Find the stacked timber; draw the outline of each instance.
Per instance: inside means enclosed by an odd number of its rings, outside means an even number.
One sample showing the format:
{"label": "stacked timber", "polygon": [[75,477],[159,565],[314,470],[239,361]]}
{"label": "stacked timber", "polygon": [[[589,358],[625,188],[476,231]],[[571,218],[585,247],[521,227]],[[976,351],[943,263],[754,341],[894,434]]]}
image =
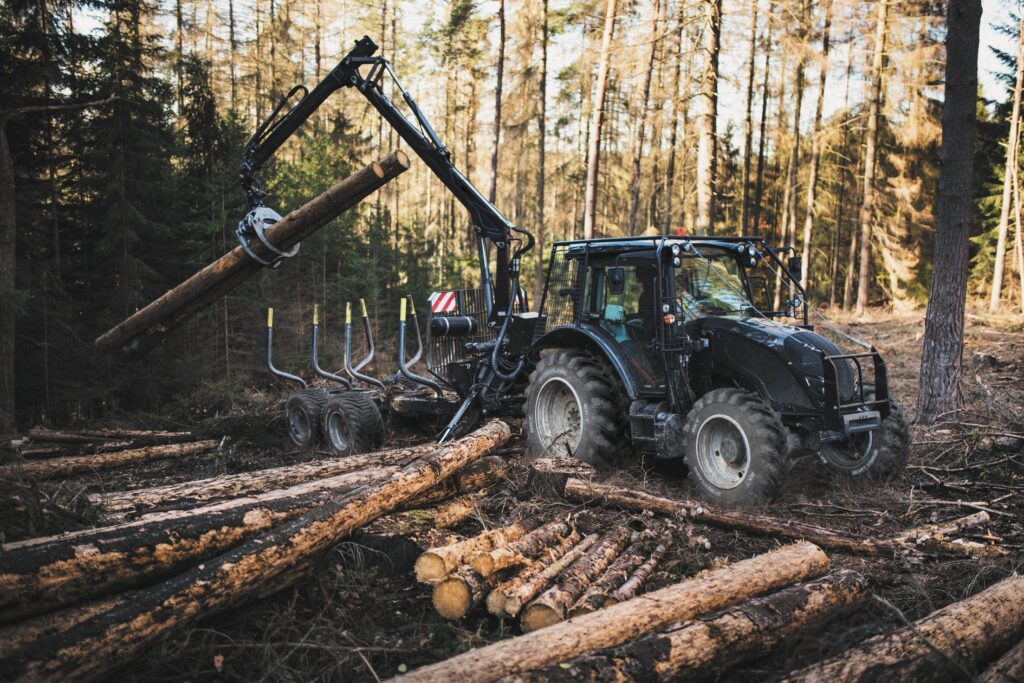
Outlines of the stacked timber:
{"label": "stacked timber", "polygon": [[505,477],[505,465],[486,455],[510,438],[509,426],[497,420],[454,442],[424,449],[406,462],[396,456],[383,458],[378,466],[195,506],[148,513],[112,526],[0,546],[0,613],[7,622],[51,610],[47,613],[1,629],[5,642],[0,649],[0,680],[72,680],[101,678],[166,633],[222,609],[233,607],[286,588],[311,568],[323,552],[382,515],[467,492]]}

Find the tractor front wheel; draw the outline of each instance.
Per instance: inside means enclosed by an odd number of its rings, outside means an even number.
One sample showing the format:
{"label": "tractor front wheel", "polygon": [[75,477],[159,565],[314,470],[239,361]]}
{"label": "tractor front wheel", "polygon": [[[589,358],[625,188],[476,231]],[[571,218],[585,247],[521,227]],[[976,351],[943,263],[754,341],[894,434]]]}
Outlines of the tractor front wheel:
{"label": "tractor front wheel", "polygon": [[686,419],[686,461],[691,479],[708,499],[726,505],[744,505],[768,500],[780,490],[787,479],[791,466],[787,443],[787,430],[776,413],[755,394],[735,388],[711,390],[695,403]]}
{"label": "tractor front wheel", "polygon": [[285,413],[287,426],[290,438],[297,447],[303,449],[310,449],[315,447],[319,439],[320,433],[320,415],[328,399],[327,393],[321,389],[313,388],[305,388],[294,393],[286,400]]}
{"label": "tractor front wheel", "polygon": [[[902,470],[906,465],[909,453],[911,439],[907,422],[899,403],[890,398],[890,415],[883,420],[879,429],[850,436],[845,441],[822,444],[818,450],[819,457],[823,463],[835,472],[851,477],[883,478],[891,476]],[[872,401],[874,396],[873,392],[865,391],[865,398]]]}
{"label": "tractor front wheel", "polygon": [[619,382],[604,362],[588,352],[570,349],[552,349],[542,358],[532,373],[525,394],[525,414],[529,454],[534,457],[565,455],[573,456],[597,467],[609,467],[628,449],[627,417],[623,392]]}

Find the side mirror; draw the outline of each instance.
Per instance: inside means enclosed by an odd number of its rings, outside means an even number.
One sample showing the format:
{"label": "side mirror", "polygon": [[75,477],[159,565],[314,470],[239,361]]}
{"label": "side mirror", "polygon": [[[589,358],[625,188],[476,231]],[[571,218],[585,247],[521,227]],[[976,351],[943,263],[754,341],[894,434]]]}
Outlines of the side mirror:
{"label": "side mirror", "polygon": [[606,272],[608,285],[609,293],[613,295],[621,295],[624,293],[626,277],[624,268],[620,267],[609,267]]}
{"label": "side mirror", "polygon": [[802,276],[802,258],[799,256],[792,256],[788,261],[788,270],[796,280],[800,280]]}

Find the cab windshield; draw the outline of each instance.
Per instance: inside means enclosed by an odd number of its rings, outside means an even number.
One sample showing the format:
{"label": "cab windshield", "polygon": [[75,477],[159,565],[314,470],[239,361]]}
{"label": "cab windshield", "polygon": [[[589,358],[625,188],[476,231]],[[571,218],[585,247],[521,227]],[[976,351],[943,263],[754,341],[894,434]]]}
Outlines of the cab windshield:
{"label": "cab windshield", "polygon": [[739,263],[732,253],[704,248],[699,257],[684,257],[680,266],[676,267],[675,280],[676,300],[682,315],[689,319],[711,316],[747,316],[756,314],[756,309],[748,297]]}

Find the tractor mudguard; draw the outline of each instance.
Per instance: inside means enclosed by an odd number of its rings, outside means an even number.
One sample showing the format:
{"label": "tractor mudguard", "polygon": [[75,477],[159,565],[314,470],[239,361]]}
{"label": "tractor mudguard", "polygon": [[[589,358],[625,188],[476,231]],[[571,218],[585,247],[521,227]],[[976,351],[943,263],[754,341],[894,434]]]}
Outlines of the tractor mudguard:
{"label": "tractor mudguard", "polygon": [[584,323],[578,326],[557,328],[546,333],[533,344],[532,352],[536,354],[545,349],[552,348],[585,349],[605,359],[618,377],[630,401],[640,399],[640,388],[620,345],[605,331],[589,324]]}

